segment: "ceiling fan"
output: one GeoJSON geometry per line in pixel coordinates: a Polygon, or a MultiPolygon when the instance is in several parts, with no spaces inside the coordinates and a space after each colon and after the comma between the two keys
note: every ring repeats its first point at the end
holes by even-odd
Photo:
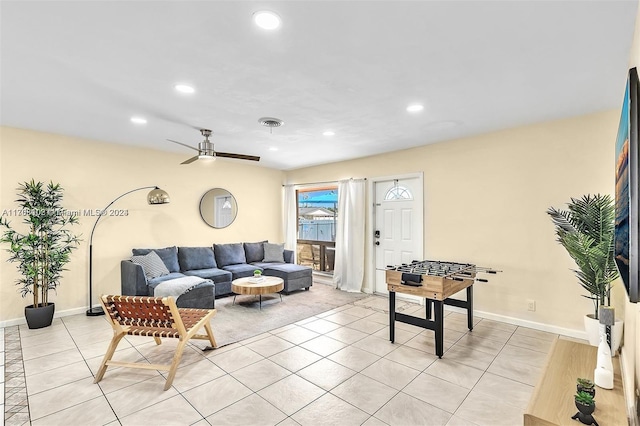
{"type": "Polygon", "coordinates": [[[213,131],[207,129],[200,129],[201,134],[205,137],[204,141],[200,142],[197,148],[174,140],[166,139],[169,141],[189,148],[198,151],[198,155],[188,159],[180,164],[189,164],[199,159],[215,159],[216,157],[220,157],[237,159],[255,161],[259,161],[261,157],[239,154],[219,152],[214,150],[214,144],[208,140],[213,131]]]}

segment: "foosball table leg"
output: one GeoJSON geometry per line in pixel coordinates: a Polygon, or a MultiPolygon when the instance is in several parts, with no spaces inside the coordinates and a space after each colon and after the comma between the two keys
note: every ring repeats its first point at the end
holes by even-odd
{"type": "Polygon", "coordinates": [[[472,285],[468,287],[467,287],[466,291],[467,301],[467,311],[468,327],[469,331],[473,331],[473,285],[472,285]]]}
{"type": "Polygon", "coordinates": [[[433,305],[435,312],[435,320],[434,327],[435,337],[436,355],[441,359],[443,355],[444,337],[444,331],[443,327],[444,321],[444,305],[443,301],[433,300],[433,305]]]}
{"type": "Polygon", "coordinates": [[[394,343],[395,333],[395,292],[391,291],[389,293],[389,315],[390,315],[389,319],[390,339],[391,343],[394,343]]]}
{"type": "Polygon", "coordinates": [[[426,314],[426,319],[429,320],[431,319],[432,313],[432,303],[431,299],[425,298],[426,314]]]}

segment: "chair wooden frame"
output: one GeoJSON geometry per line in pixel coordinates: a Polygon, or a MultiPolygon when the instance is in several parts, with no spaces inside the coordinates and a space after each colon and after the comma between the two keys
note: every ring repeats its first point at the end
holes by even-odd
{"type": "Polygon", "coordinates": [[[211,327],[210,320],[216,313],[215,309],[202,309],[178,308],[173,298],[109,295],[102,295],[100,300],[113,328],[114,334],[97,374],[94,383],[101,381],[108,367],[112,365],[133,368],[170,371],[164,387],[165,392],[171,386],[186,343],[191,339],[200,339],[209,340],[213,348],[217,347],[211,327]],[[133,335],[153,337],[157,345],[161,344],[161,338],[178,338],[179,342],[173,357],[172,363],[167,365],[143,363],[134,363],[111,360],[119,343],[125,335],[133,335]],[[207,335],[195,333],[203,327],[207,335]]]}

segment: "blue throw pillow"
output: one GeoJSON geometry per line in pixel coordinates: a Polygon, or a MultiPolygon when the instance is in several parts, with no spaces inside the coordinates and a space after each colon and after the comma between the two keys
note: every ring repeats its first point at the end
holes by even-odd
{"type": "Polygon", "coordinates": [[[178,258],[181,270],[185,271],[207,269],[217,268],[217,266],[212,247],[178,247],[178,258]]]}
{"type": "Polygon", "coordinates": [[[242,264],[247,263],[244,249],[242,243],[235,243],[231,244],[214,244],[214,251],[217,265],[221,268],[229,265],[238,264],[242,264]]]}
{"type": "Polygon", "coordinates": [[[246,259],[246,263],[262,262],[264,255],[264,249],[263,244],[268,241],[262,241],[264,242],[250,243],[244,243],[244,247],[246,259]]]}

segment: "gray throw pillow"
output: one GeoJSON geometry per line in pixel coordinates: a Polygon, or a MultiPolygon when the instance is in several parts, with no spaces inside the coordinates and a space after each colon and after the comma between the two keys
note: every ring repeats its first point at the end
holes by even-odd
{"type": "Polygon", "coordinates": [[[284,263],[284,244],[264,243],[264,257],[263,262],[284,263]]]}
{"type": "Polygon", "coordinates": [[[131,253],[135,256],[148,254],[151,251],[155,251],[162,260],[170,272],[179,272],[180,270],[178,259],[178,252],[176,246],[159,249],[133,249],[131,253]]]}
{"type": "Polygon", "coordinates": [[[164,275],[168,275],[169,271],[166,266],[162,260],[155,251],[151,251],[145,255],[132,256],[130,261],[141,266],[142,266],[144,272],[147,279],[151,279],[159,277],[164,275]]]}

